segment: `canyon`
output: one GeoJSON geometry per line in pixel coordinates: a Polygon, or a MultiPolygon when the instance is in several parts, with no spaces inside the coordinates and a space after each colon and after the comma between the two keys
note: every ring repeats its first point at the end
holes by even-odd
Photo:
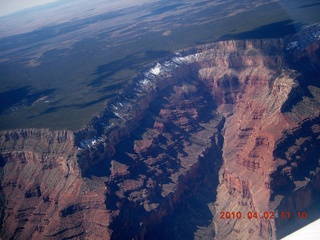
{"type": "Polygon", "coordinates": [[[296,34],[278,39],[229,40],[202,45],[178,51],[171,56],[149,65],[135,77],[119,95],[107,103],[106,108],[93,118],[87,127],[77,132],[40,129],[9,130],[0,132],[0,203],[0,236],[4,239],[218,239],[276,239],[285,234],[282,230],[288,228],[295,219],[281,218],[281,212],[308,212],[318,203],[320,196],[320,96],[320,25],[313,25],[296,34]],[[240,212],[244,218],[221,218],[221,212],[240,212]],[[249,212],[257,213],[261,216],[271,212],[274,217],[245,218],[249,212]]]}

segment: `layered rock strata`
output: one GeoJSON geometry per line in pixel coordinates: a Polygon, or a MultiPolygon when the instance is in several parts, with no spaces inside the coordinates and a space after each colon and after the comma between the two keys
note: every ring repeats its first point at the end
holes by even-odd
{"type": "Polygon", "coordinates": [[[289,219],[279,217],[279,213],[289,211],[307,211],[319,198],[320,182],[319,165],[320,101],[319,78],[319,26],[314,26],[299,34],[282,39],[247,40],[218,42],[180,51],[165,59],[147,67],[118,97],[108,103],[107,108],[92,120],[88,128],[74,134],[67,131],[31,130],[8,131],[0,133],[1,155],[1,236],[6,239],[151,239],[184,239],[188,238],[223,239],[276,239],[280,229],[290,223],[289,219]],[[221,212],[241,212],[243,219],[221,218],[221,212]],[[250,220],[246,218],[248,212],[258,212],[259,218],[250,220]],[[274,212],[274,217],[259,217],[266,213],[274,212]]]}
{"type": "Polygon", "coordinates": [[[104,204],[105,198],[104,194],[105,188],[102,180],[84,180],[81,176],[74,146],[74,134],[69,131],[29,130],[7,131],[1,133],[1,237],[5,239],[66,239],[77,238],[85,234],[89,235],[94,238],[106,239],[110,237],[108,226],[108,214],[104,204]]]}

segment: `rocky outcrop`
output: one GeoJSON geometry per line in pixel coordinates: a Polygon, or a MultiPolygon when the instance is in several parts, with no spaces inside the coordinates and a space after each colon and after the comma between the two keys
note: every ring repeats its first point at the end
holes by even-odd
{"type": "MultiPolygon", "coordinates": [[[[200,175],[209,167],[213,166],[212,162],[207,159],[207,155],[219,144],[211,141],[219,138],[220,122],[224,120],[212,111],[210,96],[205,87],[198,79],[185,79],[184,81],[167,88],[161,94],[155,102],[151,103],[148,109],[148,114],[141,119],[140,125],[125,142],[117,146],[118,151],[113,158],[112,167],[112,172],[123,172],[122,177],[116,179],[110,178],[106,188],[111,190],[107,193],[107,208],[112,209],[120,214],[114,220],[114,224],[110,226],[113,231],[112,238],[117,239],[141,238],[145,235],[154,238],[153,233],[163,218],[173,213],[176,205],[186,201],[197,192],[198,186],[206,181],[206,175],[200,175]],[[118,226],[119,222],[127,222],[131,224],[118,226]],[[207,97],[207,104],[202,104],[207,97]],[[124,169],[125,164],[130,168],[124,169]]],[[[158,234],[157,238],[163,238],[158,234]]]]}
{"type": "Polygon", "coordinates": [[[108,224],[108,214],[104,204],[105,198],[104,194],[105,188],[102,180],[86,180],[81,177],[74,146],[73,133],[68,131],[56,131],[30,129],[24,130],[2,132],[0,137],[2,150],[0,159],[1,163],[1,238],[6,239],[66,239],[84,236],[87,230],[90,236],[96,236],[102,238],[109,238],[108,224]]]}
{"type": "MultiPolygon", "coordinates": [[[[273,173],[271,182],[270,183],[273,191],[271,197],[270,205],[277,206],[276,210],[280,216],[275,220],[277,229],[285,228],[297,222],[306,221],[308,217],[302,217],[302,212],[309,213],[310,220],[314,218],[313,214],[317,214],[317,211],[311,210],[314,206],[317,206],[320,198],[320,178],[319,157],[320,153],[318,148],[320,137],[320,120],[319,116],[314,118],[305,120],[299,124],[299,126],[286,132],[283,138],[279,140],[273,154],[277,159],[278,163],[277,170],[273,173]],[[290,217],[287,215],[281,216],[290,212],[290,217]]],[[[278,231],[281,237],[287,232],[278,231]]]]}
{"type": "Polygon", "coordinates": [[[106,109],[93,118],[87,129],[78,132],[39,130],[34,129],[2,132],[0,136],[1,198],[1,236],[5,238],[28,239],[80,239],[84,238],[103,239],[186,239],[190,238],[219,239],[274,239],[282,234],[277,230],[290,223],[289,219],[282,219],[280,213],[286,211],[305,211],[319,200],[319,128],[320,97],[319,84],[319,53],[318,26],[314,26],[299,35],[280,39],[251,40],[218,42],[179,51],[171,56],[147,67],[141,74],[132,80],[126,89],[107,105],[106,109]],[[241,220],[236,217],[222,217],[223,212],[241,213],[241,220]]]}
{"type": "MultiPolygon", "coordinates": [[[[293,223],[287,219],[282,219],[281,212],[292,211],[290,212],[305,211],[319,200],[318,180],[319,154],[313,147],[319,145],[317,129],[319,118],[319,94],[313,81],[306,80],[303,72],[297,72],[301,67],[301,51],[310,56],[309,60],[311,65],[316,65],[319,61],[311,62],[319,57],[319,50],[313,42],[313,51],[302,49],[289,53],[284,53],[285,58],[281,60],[282,64],[275,67],[256,66],[260,73],[248,80],[240,77],[238,81],[244,88],[235,101],[235,109],[232,116],[228,117],[225,126],[223,155],[224,159],[224,164],[220,174],[220,184],[218,191],[215,212],[240,212],[245,216],[242,220],[234,219],[220,219],[219,213],[214,217],[217,227],[217,239],[274,239],[281,234],[281,230],[284,225],[293,223]],[[255,221],[249,220],[247,213],[257,212],[258,217],[255,221]],[[271,211],[275,216],[275,220],[269,216],[271,211]]],[[[310,75],[319,80],[319,72],[313,68],[308,68],[310,75]]],[[[285,47],[289,44],[284,42],[285,47]]]]}

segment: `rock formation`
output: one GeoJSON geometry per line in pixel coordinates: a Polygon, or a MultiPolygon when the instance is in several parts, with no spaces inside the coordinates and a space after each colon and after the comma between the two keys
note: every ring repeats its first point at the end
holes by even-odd
{"type": "Polygon", "coordinates": [[[319,26],[315,25],[298,34],[281,39],[261,39],[217,42],[179,51],[168,58],[146,67],[117,98],[109,102],[106,109],[93,119],[87,128],[78,132],[39,130],[32,129],[0,132],[1,153],[0,158],[1,204],[0,223],[1,237],[5,239],[191,239],[274,239],[282,234],[280,230],[291,223],[291,219],[282,218],[281,212],[307,211],[319,201],[320,183],[319,163],[320,127],[320,106],[319,73],[320,53],[319,26]],[[222,212],[241,212],[241,217],[221,217],[222,212]],[[248,213],[257,213],[260,217],[248,219],[248,213]]]}
{"type": "Polygon", "coordinates": [[[2,239],[60,239],[80,236],[86,232],[90,231],[89,235],[94,238],[106,239],[110,236],[107,228],[108,224],[108,214],[105,208],[105,187],[102,180],[86,179],[81,178],[81,170],[77,163],[76,150],[74,146],[74,137],[72,132],[66,131],[52,131],[28,129],[27,130],[11,131],[2,132],[1,137],[1,235],[2,239]]]}

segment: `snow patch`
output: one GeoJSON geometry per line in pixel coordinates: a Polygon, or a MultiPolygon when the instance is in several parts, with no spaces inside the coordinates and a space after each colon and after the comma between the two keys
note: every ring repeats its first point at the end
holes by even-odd
{"type": "Polygon", "coordinates": [[[297,49],[299,49],[299,41],[295,41],[290,43],[289,43],[286,48],[286,50],[297,49]]]}
{"type": "Polygon", "coordinates": [[[157,63],[156,66],[150,69],[150,73],[154,74],[155,75],[159,75],[161,71],[161,64],[159,63],[157,63]]]}

